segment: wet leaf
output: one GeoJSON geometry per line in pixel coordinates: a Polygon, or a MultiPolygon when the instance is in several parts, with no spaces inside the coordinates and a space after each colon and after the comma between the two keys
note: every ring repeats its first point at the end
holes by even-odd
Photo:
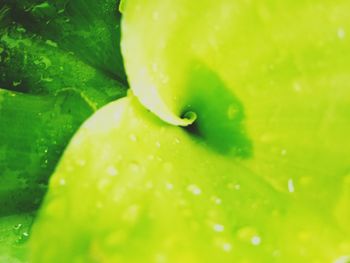
{"type": "Polygon", "coordinates": [[[184,129],[164,123],[141,106],[134,97],[130,96],[104,107],[84,124],[71,142],[51,180],[48,194],[34,227],[31,242],[31,261],[36,262],[186,262],[284,262],[331,262],[349,251],[349,239],[331,218],[328,209],[319,210],[298,196],[299,188],[293,193],[276,189],[249,168],[249,161],[237,161],[232,157],[215,152],[205,142],[196,140],[184,129]]]}

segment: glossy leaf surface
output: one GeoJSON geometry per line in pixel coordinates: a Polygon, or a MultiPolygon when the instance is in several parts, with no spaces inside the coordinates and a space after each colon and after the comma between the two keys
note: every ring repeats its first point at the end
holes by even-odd
{"type": "Polygon", "coordinates": [[[181,128],[166,124],[142,107],[136,99],[131,96],[105,106],[85,123],[71,142],[50,183],[50,189],[33,231],[31,243],[31,259],[36,262],[190,262],[331,262],[349,251],[349,240],[326,208],[323,212],[306,201],[301,202],[297,194],[275,189],[249,168],[249,162],[237,161],[233,158],[219,154],[181,128]]]}

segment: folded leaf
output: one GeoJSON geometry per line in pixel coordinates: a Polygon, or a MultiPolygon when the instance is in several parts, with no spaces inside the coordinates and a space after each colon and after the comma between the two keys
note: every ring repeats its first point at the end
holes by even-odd
{"type": "MultiPolygon", "coordinates": [[[[195,1],[149,0],[126,0],[123,6],[123,53],[130,84],[135,94],[145,106],[167,122],[180,125],[189,124],[182,115],[189,110],[196,113],[198,120],[194,122],[201,139],[211,141],[214,149],[228,148],[232,150],[237,159],[244,157],[248,160],[247,167],[279,189],[313,209],[325,212],[322,217],[334,219],[335,214],[339,213],[338,201],[341,200],[350,170],[350,39],[348,35],[350,31],[350,2],[346,0],[326,1],[282,1],[275,0],[262,2],[238,0],[201,0],[195,1]]],[[[349,232],[349,226],[343,218],[341,226],[349,232]]],[[[343,215],[349,214],[349,208],[345,208],[343,215]]],[[[350,220],[348,215],[345,220],[350,220]]]]}
{"type": "Polygon", "coordinates": [[[141,106],[135,97],[130,96],[105,106],[85,123],[71,142],[50,182],[50,189],[33,229],[31,242],[31,262],[215,262],[331,262],[349,251],[349,240],[333,221],[323,215],[328,212],[316,211],[293,196],[275,189],[246,167],[248,161],[237,161],[233,158],[213,151],[207,144],[180,128],[166,124],[141,106]]]}

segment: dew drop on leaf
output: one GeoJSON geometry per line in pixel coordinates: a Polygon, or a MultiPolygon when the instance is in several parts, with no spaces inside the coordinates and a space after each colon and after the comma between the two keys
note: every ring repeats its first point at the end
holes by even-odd
{"type": "Polygon", "coordinates": [[[334,263],[350,263],[350,256],[342,256],[340,257],[333,262],[334,263]]]}
{"type": "Polygon", "coordinates": [[[130,133],[129,138],[132,142],[136,142],[137,140],[137,136],[135,134],[131,134],[130,133]]]}
{"type": "Polygon", "coordinates": [[[224,230],[224,226],[220,224],[214,224],[213,228],[215,232],[223,232],[224,230]]]}
{"type": "Polygon", "coordinates": [[[288,190],[290,193],[294,193],[295,189],[293,178],[292,180],[291,177],[288,181],[288,190]]]}
{"type": "Polygon", "coordinates": [[[168,182],[166,184],[166,189],[170,191],[171,190],[173,190],[174,186],[172,183],[168,182]]]}
{"type": "Polygon", "coordinates": [[[260,245],[261,241],[261,238],[258,236],[253,236],[251,240],[251,243],[255,246],[256,246],[260,245]]]}
{"type": "Polygon", "coordinates": [[[337,34],[339,39],[341,39],[341,40],[345,38],[346,34],[345,30],[341,27],[339,28],[338,29],[337,34]]]}
{"type": "Polygon", "coordinates": [[[232,249],[232,245],[229,243],[223,243],[222,248],[225,252],[230,252],[232,249]]]}
{"type": "Polygon", "coordinates": [[[192,184],[188,186],[187,189],[187,190],[193,194],[194,195],[200,195],[202,193],[201,189],[196,185],[192,184]]]}
{"type": "Polygon", "coordinates": [[[118,170],[113,165],[109,165],[111,166],[108,166],[106,170],[107,172],[110,176],[114,176],[118,175],[118,170]]]}

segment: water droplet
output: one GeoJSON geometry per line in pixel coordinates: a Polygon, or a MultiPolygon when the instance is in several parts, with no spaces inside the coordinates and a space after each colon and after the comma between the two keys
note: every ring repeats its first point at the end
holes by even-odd
{"type": "Polygon", "coordinates": [[[22,82],[22,80],[18,80],[20,81],[13,81],[12,85],[15,87],[19,86],[22,82]]]}
{"type": "Polygon", "coordinates": [[[118,174],[118,170],[113,166],[111,165],[109,166],[108,166],[106,170],[109,175],[112,176],[116,176],[118,174]]]}
{"type": "Polygon", "coordinates": [[[227,115],[230,120],[233,120],[236,116],[238,112],[238,110],[236,106],[236,105],[233,104],[229,106],[227,111],[227,115]]]}
{"type": "Polygon", "coordinates": [[[290,178],[288,181],[288,191],[291,193],[293,193],[295,190],[293,179],[290,178]]]}
{"type": "Polygon", "coordinates": [[[46,40],[46,42],[45,43],[50,46],[54,47],[58,47],[58,44],[55,42],[51,40],[46,40]]]}
{"type": "Polygon", "coordinates": [[[340,39],[344,39],[346,35],[346,33],[344,29],[345,28],[340,27],[339,29],[338,27],[337,34],[338,38],[340,39]]]}
{"type": "Polygon", "coordinates": [[[154,11],[152,15],[153,20],[155,21],[159,20],[159,13],[160,12],[154,11]]]}
{"type": "Polygon", "coordinates": [[[46,168],[48,165],[48,159],[45,159],[42,164],[41,166],[42,168],[46,168]]]}
{"type": "Polygon", "coordinates": [[[42,3],[41,3],[37,5],[32,8],[32,11],[36,11],[38,9],[46,9],[50,7],[49,3],[48,2],[44,2],[42,3]]]}
{"type": "Polygon", "coordinates": [[[174,187],[172,183],[167,182],[166,185],[166,189],[169,190],[173,190],[174,187]]]}
{"type": "Polygon", "coordinates": [[[59,181],[59,185],[63,186],[67,184],[66,183],[65,179],[61,178],[59,181]]]}
{"type": "Polygon", "coordinates": [[[301,84],[299,82],[295,82],[293,85],[293,87],[294,91],[298,93],[301,92],[302,88],[301,84]]]}
{"type": "Polygon", "coordinates": [[[287,150],[286,149],[282,149],[281,151],[281,155],[284,156],[287,154],[287,150]]]}
{"type": "Polygon", "coordinates": [[[132,142],[136,142],[137,140],[137,136],[135,134],[131,134],[130,133],[129,138],[132,142]]]}
{"type": "Polygon", "coordinates": [[[211,199],[216,205],[220,205],[222,202],[223,201],[219,198],[215,196],[214,195],[211,199]]]}
{"type": "Polygon", "coordinates": [[[21,244],[26,242],[29,238],[29,233],[26,231],[24,231],[19,238],[18,237],[17,243],[21,244]]]}
{"type": "Polygon", "coordinates": [[[237,232],[237,235],[238,239],[243,241],[246,242],[252,243],[254,238],[254,242],[257,242],[257,239],[254,237],[259,237],[257,230],[254,227],[248,226],[240,228],[237,232]]]}
{"type": "Polygon", "coordinates": [[[193,184],[192,184],[188,186],[187,189],[189,191],[193,194],[196,195],[200,195],[202,193],[201,189],[197,186],[193,184]]]}
{"type": "Polygon", "coordinates": [[[175,138],[175,142],[174,140],[175,144],[180,144],[180,139],[179,138],[175,138]]]}
{"type": "Polygon", "coordinates": [[[224,230],[224,226],[220,224],[214,224],[213,227],[214,231],[217,232],[223,232],[224,230]]]}
{"type": "Polygon", "coordinates": [[[13,227],[15,231],[16,230],[17,231],[21,229],[23,225],[22,224],[18,224],[13,227]]]}
{"type": "Polygon", "coordinates": [[[222,249],[226,252],[228,252],[232,250],[232,244],[230,243],[225,242],[224,244],[223,242],[222,249]]]}
{"type": "Polygon", "coordinates": [[[340,257],[333,262],[335,263],[350,263],[350,256],[342,256],[340,257]]]}
{"type": "Polygon", "coordinates": [[[261,244],[261,237],[257,236],[253,236],[251,240],[251,243],[255,246],[257,246],[261,244]]]}
{"type": "Polygon", "coordinates": [[[157,148],[160,148],[161,146],[161,144],[158,140],[155,144],[157,148]]]}
{"type": "Polygon", "coordinates": [[[236,191],[240,190],[241,187],[240,184],[236,183],[230,183],[226,186],[231,190],[238,190],[236,191]]]}

